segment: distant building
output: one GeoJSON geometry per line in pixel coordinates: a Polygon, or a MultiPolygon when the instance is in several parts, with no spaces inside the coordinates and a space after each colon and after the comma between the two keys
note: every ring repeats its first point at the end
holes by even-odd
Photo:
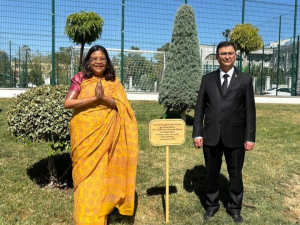
{"type": "MultiPolygon", "coordinates": [[[[278,42],[274,42],[269,45],[272,46],[277,46],[276,48],[274,47],[273,49],[273,53],[270,65],[276,71],[277,71],[278,67],[285,73],[286,79],[290,79],[290,81],[292,76],[293,58],[293,39],[288,38],[282,41],[281,42],[280,49],[278,48],[278,42]],[[279,51],[279,55],[278,57],[278,53],[279,51]]],[[[296,52],[294,64],[294,79],[297,83],[297,90],[299,90],[300,88],[300,55],[296,53],[298,52],[297,48],[297,44],[296,42],[295,50],[296,52]]]]}
{"type": "Polygon", "coordinates": [[[50,85],[51,84],[50,81],[50,74],[44,74],[42,75],[45,83],[43,84],[46,85],[50,85]]]}

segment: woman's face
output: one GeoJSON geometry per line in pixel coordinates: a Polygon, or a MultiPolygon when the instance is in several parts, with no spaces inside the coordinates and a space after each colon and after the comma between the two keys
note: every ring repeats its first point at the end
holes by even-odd
{"type": "Polygon", "coordinates": [[[89,66],[94,75],[95,76],[99,77],[103,77],[104,75],[104,73],[107,68],[107,60],[105,54],[100,50],[93,52],[90,56],[89,62],[89,66]]]}

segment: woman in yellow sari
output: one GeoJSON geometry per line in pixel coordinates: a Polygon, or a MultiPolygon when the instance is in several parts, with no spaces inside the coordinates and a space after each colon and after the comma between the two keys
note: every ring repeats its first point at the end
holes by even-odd
{"type": "Polygon", "coordinates": [[[107,224],[107,216],[116,207],[121,215],[133,215],[134,208],[135,186],[138,151],[138,138],[136,118],[132,109],[127,99],[125,91],[119,80],[115,75],[114,67],[105,48],[99,45],[95,45],[88,52],[82,63],[82,71],[74,76],[64,103],[66,109],[74,108],[74,114],[70,122],[71,146],[71,156],[73,167],[72,173],[74,186],[74,218],[76,225],[103,225],[107,224]]]}

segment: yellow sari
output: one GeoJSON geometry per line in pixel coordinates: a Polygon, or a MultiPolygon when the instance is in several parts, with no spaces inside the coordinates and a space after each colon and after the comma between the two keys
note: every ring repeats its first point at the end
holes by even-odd
{"type": "MultiPolygon", "coordinates": [[[[71,157],[73,165],[74,199],[74,220],[77,225],[82,225],[86,224],[93,225],[102,225],[107,223],[107,215],[113,211],[114,207],[118,208],[120,214],[125,215],[133,215],[134,207],[135,187],[138,151],[138,136],[136,119],[133,111],[127,99],[125,91],[118,78],[114,81],[106,81],[103,77],[101,80],[104,88],[105,95],[114,98],[117,106],[118,110],[113,109],[108,106],[100,105],[96,103],[74,110],[74,115],[70,123],[71,145],[71,157]]],[[[77,99],[81,99],[94,96],[98,78],[95,77],[82,81],[80,93],[77,99]]]]}

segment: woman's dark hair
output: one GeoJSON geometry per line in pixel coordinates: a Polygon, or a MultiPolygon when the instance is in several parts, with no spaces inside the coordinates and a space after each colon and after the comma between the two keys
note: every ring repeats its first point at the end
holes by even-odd
{"type": "Polygon", "coordinates": [[[222,41],[224,42],[220,42],[217,47],[216,52],[217,55],[219,53],[219,49],[223,47],[227,47],[232,46],[234,49],[236,53],[236,49],[235,45],[231,42],[227,41],[222,41]]]}
{"type": "Polygon", "coordinates": [[[96,51],[100,51],[99,50],[105,54],[107,64],[107,68],[104,73],[105,79],[107,80],[114,81],[116,77],[114,68],[107,51],[103,46],[98,45],[94,45],[94,46],[90,48],[87,54],[83,60],[82,63],[82,67],[83,77],[87,78],[91,78],[93,76],[93,72],[91,70],[89,66],[89,62],[91,54],[96,51]]]}

